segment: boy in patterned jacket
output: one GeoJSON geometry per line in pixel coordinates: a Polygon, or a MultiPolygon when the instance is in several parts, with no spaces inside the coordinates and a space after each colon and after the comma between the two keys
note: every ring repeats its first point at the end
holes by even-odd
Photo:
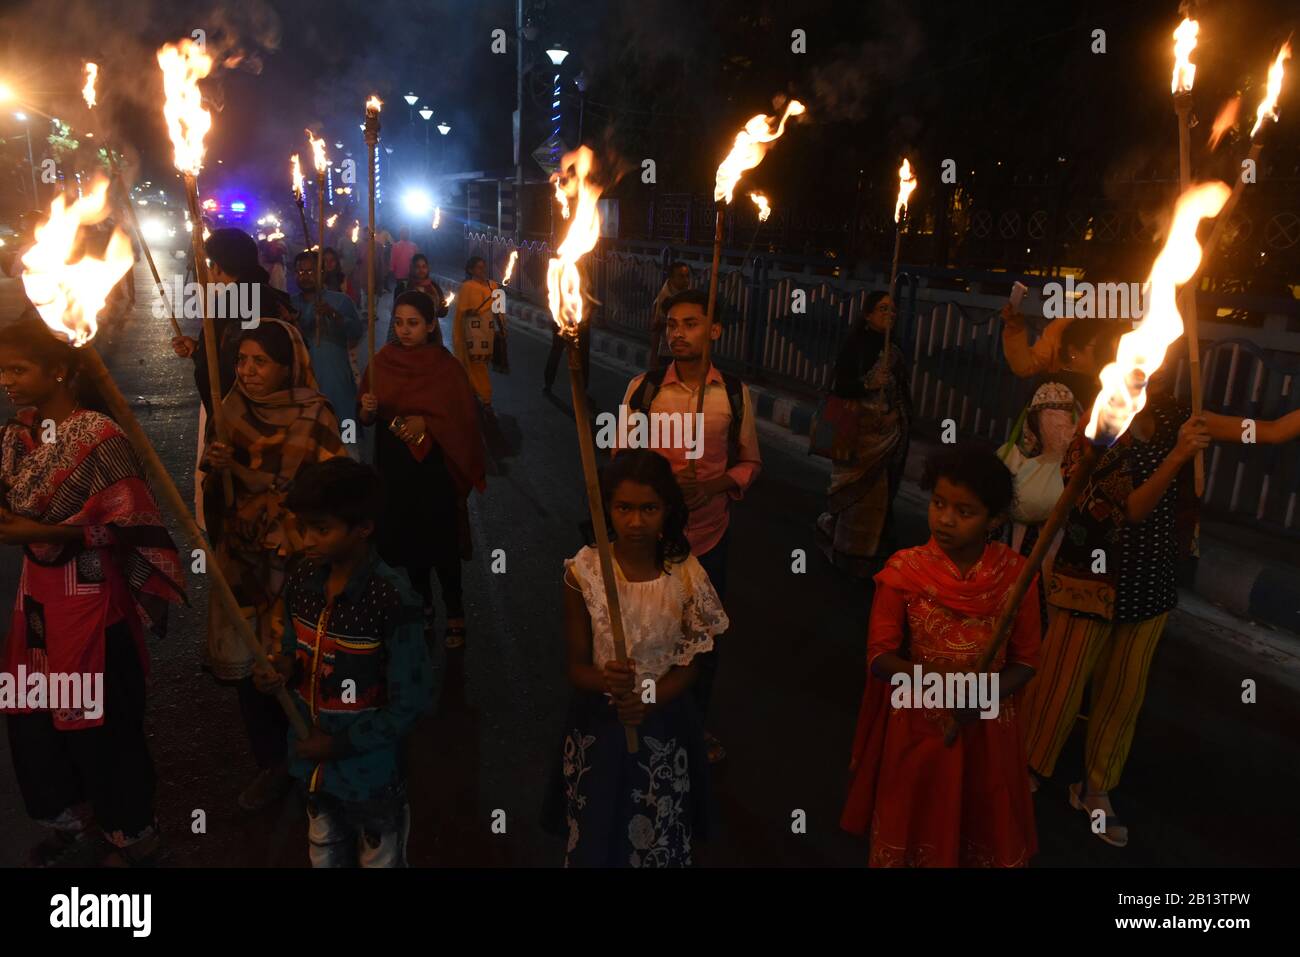
{"type": "Polygon", "coordinates": [[[405,578],[380,560],[371,545],[382,497],[380,479],[371,468],[341,457],[302,469],[285,503],[296,514],[305,543],[304,559],[288,576],[277,618],[283,625],[278,651],[270,657],[273,670],[259,669],[254,678],[260,690],[270,693],[283,683],[313,730],[305,741],[291,734],[289,770],[305,790],[309,819],[310,858],[314,867],[405,867],[410,814],[400,756],[401,741],[433,701],[433,664],[424,640],[422,605],[405,578]]]}

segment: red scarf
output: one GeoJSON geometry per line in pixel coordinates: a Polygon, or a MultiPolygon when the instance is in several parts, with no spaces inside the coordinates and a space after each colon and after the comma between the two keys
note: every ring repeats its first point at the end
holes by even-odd
{"type": "Polygon", "coordinates": [[[1023,562],[1022,557],[1005,545],[995,542],[987,544],[981,556],[965,578],[960,577],[957,567],[932,537],[925,545],[897,551],[875,577],[877,583],[885,584],[907,595],[924,594],[954,611],[969,617],[983,617],[996,615],[1023,562]]]}
{"type": "MultiPolygon", "coordinates": [[[[423,461],[435,443],[441,448],[449,471],[461,495],[467,495],[472,487],[482,492],[486,486],[485,453],[475,397],[463,367],[442,345],[434,344],[409,349],[397,343],[389,343],[375,354],[374,363],[378,373],[379,420],[376,427],[385,428],[394,416],[420,415],[425,421],[426,436],[416,447],[407,446],[417,461],[423,461]]],[[[362,375],[360,393],[370,392],[370,372],[368,368],[362,375]]]]}

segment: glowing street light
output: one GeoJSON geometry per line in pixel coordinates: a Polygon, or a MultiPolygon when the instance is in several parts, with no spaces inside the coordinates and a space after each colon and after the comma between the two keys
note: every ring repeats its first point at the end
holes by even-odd
{"type": "Polygon", "coordinates": [[[426,106],[417,111],[422,118],[427,121],[430,120],[433,114],[433,110],[426,106]]]}
{"type": "Polygon", "coordinates": [[[432,212],[434,205],[432,198],[426,190],[418,188],[411,188],[404,193],[402,199],[403,206],[407,212],[414,216],[423,217],[432,212]]]}
{"type": "Polygon", "coordinates": [[[555,68],[553,80],[552,108],[553,112],[551,117],[553,128],[550,140],[552,145],[551,154],[551,163],[558,167],[560,157],[561,107],[561,93],[560,66],[570,53],[556,46],[545,51],[555,68]]]}
{"type": "Polygon", "coordinates": [[[418,96],[413,93],[408,93],[403,97],[409,106],[414,106],[418,100],[418,96]]]}

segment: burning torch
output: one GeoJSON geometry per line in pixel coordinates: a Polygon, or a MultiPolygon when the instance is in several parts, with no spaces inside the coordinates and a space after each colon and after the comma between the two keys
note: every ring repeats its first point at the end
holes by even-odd
{"type": "MultiPolygon", "coordinates": [[[[595,535],[606,600],[609,612],[616,660],[621,663],[627,660],[625,636],[613,559],[597,471],[578,341],[579,330],[584,319],[584,303],[578,261],[595,247],[600,235],[598,201],[601,190],[588,180],[593,160],[592,151],[585,146],[564,156],[558,173],[552,176],[570,222],[568,231],[556,250],[557,255],[549,261],[547,275],[548,301],[551,313],[562,334],[570,338],[569,363],[573,405],[591,519],[595,535]]],[[[627,752],[636,753],[638,746],[637,731],[625,726],[627,752]]]]}
{"type": "MultiPolygon", "coordinates": [[[[325,240],[325,184],[328,162],[325,150],[325,140],[314,137],[310,130],[305,130],[313,153],[318,199],[318,237],[317,248],[316,285],[318,301],[324,303],[323,286],[323,255],[325,240]]],[[[316,326],[318,342],[321,322],[318,315],[316,326]]]]}
{"type": "Polygon", "coordinates": [[[309,249],[312,243],[305,214],[304,183],[299,154],[295,153],[291,158],[291,177],[293,197],[300,215],[300,221],[303,229],[304,243],[304,248],[309,249]]]}
{"type": "MultiPolygon", "coordinates": [[[[174,150],[174,165],[182,175],[193,229],[191,235],[196,275],[205,292],[209,281],[202,214],[199,203],[196,178],[202,167],[204,149],[203,140],[211,125],[211,115],[202,105],[202,97],[197,84],[211,72],[212,59],[201,46],[186,38],[175,44],[166,44],[157,51],[157,59],[163,75],[165,99],[164,112],[174,150]]],[[[223,413],[218,346],[213,318],[207,314],[206,301],[200,301],[214,431],[218,439],[225,444],[230,440],[223,413]]],[[[234,502],[233,483],[229,471],[224,471],[222,480],[225,505],[229,508],[234,502]]]]}
{"type": "MultiPolygon", "coordinates": [[[[733,146],[716,171],[714,197],[716,207],[714,244],[708,296],[706,323],[708,327],[704,348],[703,377],[700,384],[697,412],[702,414],[709,370],[711,366],[712,324],[715,315],[725,207],[732,202],[734,191],[741,176],[761,162],[771,144],[783,134],[787,118],[804,114],[806,109],[800,101],[791,99],[787,102],[780,118],[760,114],[753,116],[735,136],[733,146]]],[[[696,461],[691,459],[688,467],[691,478],[695,477],[696,461]]]]}
{"type": "MultiPolygon", "coordinates": [[[[1171,83],[1179,134],[1179,161],[1180,193],[1185,193],[1191,186],[1190,147],[1190,119],[1192,96],[1196,67],[1189,59],[1196,46],[1199,29],[1198,21],[1185,17],[1173,34],[1175,61],[1171,83]]],[[[1193,415],[1199,415],[1202,410],[1202,385],[1196,296],[1194,290],[1182,304],[1187,340],[1190,386],[1193,415]]],[[[1194,487],[1198,499],[1204,494],[1205,482],[1204,453],[1197,451],[1194,462],[1194,487]]]]}
{"type": "MultiPolygon", "coordinates": [[[[898,171],[899,185],[895,208],[896,235],[889,288],[896,309],[898,300],[896,287],[901,255],[901,236],[908,209],[909,198],[917,185],[917,180],[911,169],[909,160],[905,157],[898,171]]],[[[886,330],[883,355],[887,365],[888,361],[893,323],[886,330]]]]}

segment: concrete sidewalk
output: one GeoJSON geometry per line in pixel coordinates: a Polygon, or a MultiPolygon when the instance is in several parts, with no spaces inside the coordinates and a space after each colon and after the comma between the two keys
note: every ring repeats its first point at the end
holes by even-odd
{"type": "MultiPolygon", "coordinates": [[[[1194,592],[1203,600],[1241,618],[1300,635],[1300,566],[1291,561],[1296,549],[1251,529],[1208,521],[1203,523],[1194,592]]],[[[807,437],[817,403],[760,385],[748,385],[758,418],[787,430],[792,436],[807,437]]],[[[591,332],[592,362],[602,359],[627,366],[630,373],[646,370],[648,346],[623,335],[596,327],[591,332]]],[[[510,330],[550,340],[555,325],[548,311],[517,297],[509,297],[510,330]]],[[[938,444],[932,440],[913,434],[906,476],[918,482],[926,457],[938,444]]],[[[460,281],[441,274],[434,277],[444,289],[459,289],[460,281]]]]}

